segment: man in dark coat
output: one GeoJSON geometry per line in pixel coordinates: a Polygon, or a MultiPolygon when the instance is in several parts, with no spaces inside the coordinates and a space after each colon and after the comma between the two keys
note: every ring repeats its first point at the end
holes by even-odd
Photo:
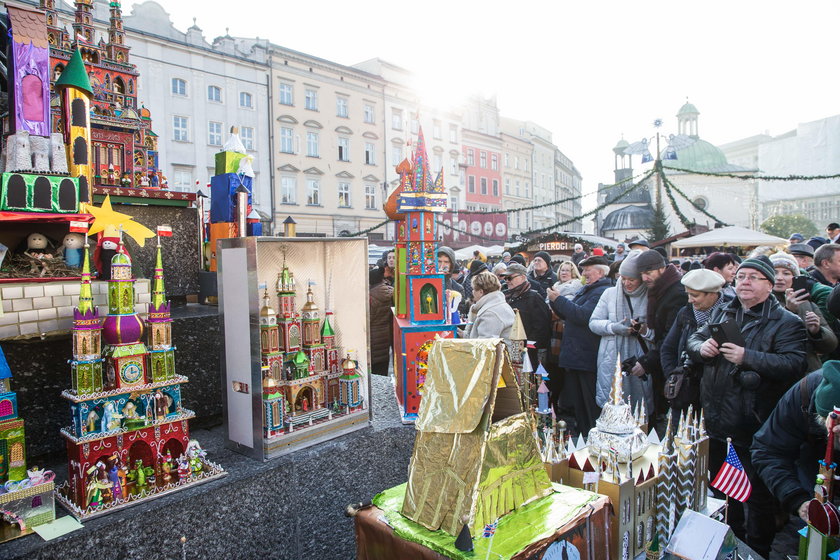
{"type": "Polygon", "coordinates": [[[551,326],[551,311],[544,298],[532,288],[527,278],[527,271],[525,267],[517,263],[511,263],[502,275],[506,280],[507,288],[504,292],[508,305],[519,312],[528,340],[535,342],[535,348],[528,351],[532,366],[536,369],[541,354],[545,354],[550,344],[551,326]]]}
{"type": "Polygon", "coordinates": [[[371,365],[371,372],[378,375],[389,375],[390,353],[393,344],[393,316],[392,312],[394,288],[384,277],[384,268],[377,267],[369,271],[369,321],[371,365]]]}
{"type": "MultiPolygon", "coordinates": [[[[820,370],[814,371],[790,388],[779,401],[767,420],[754,437],[751,448],[752,465],[761,479],[786,512],[798,516],[807,522],[807,504],[814,496],[814,483],[818,470],[820,460],[824,458],[827,442],[827,427],[825,421],[835,406],[840,406],[840,361],[826,361],[820,370]]],[[[840,453],[840,426],[835,427],[834,458],[840,453]]]]}
{"type": "Polygon", "coordinates": [[[662,370],[667,384],[671,375],[683,375],[681,394],[669,402],[674,417],[677,417],[691,405],[696,410],[700,408],[700,391],[699,386],[702,373],[702,365],[691,362],[685,353],[689,337],[699,328],[707,323],[712,312],[729,301],[721,292],[726,280],[718,273],[708,269],[690,270],[682,277],[681,282],[685,289],[689,303],[679,310],[675,319],[659,350],[662,370]]]}
{"type": "Polygon", "coordinates": [[[551,265],[551,257],[547,252],[542,251],[535,253],[532,263],[532,269],[528,277],[532,289],[536,291],[545,299],[547,289],[552,287],[557,281],[557,277],[551,265]]]}
{"type": "Polygon", "coordinates": [[[828,286],[832,287],[840,283],[840,245],[832,243],[823,245],[816,250],[814,254],[814,268],[809,274],[819,282],[828,286]]]}
{"type": "Polygon", "coordinates": [[[701,387],[701,396],[710,443],[709,470],[713,477],[723,464],[727,451],[727,438],[731,438],[733,446],[752,484],[752,492],[747,502],[746,527],[743,503],[730,500],[728,520],[735,534],[761,555],[768,556],[775,529],[773,497],[762,481],[755,475],[749,452],[753,436],[768,417],[781,396],[804,375],[806,366],[806,333],[802,319],[782,308],[772,293],[776,270],[766,256],[743,260],[736,274],[736,299],[714,311],[706,324],[688,339],[688,352],[691,359],[704,365],[701,387]],[[713,337],[711,325],[726,322],[734,325],[743,340],[717,342],[713,337]]]}
{"type": "MultiPolygon", "coordinates": [[[[603,292],[612,285],[607,276],[609,272],[609,262],[603,257],[591,257],[581,262],[582,273],[587,282],[571,301],[561,296],[559,292],[550,287],[547,292],[552,310],[559,318],[566,319],[562,345],[560,351],[559,362],[563,367],[562,371],[564,387],[562,394],[565,406],[574,410],[576,432],[587,436],[600,412],[595,400],[597,373],[597,356],[600,342],[600,338],[589,329],[589,320],[603,292]]],[[[552,399],[556,401],[556,395],[552,395],[552,399]]],[[[552,386],[559,385],[553,381],[552,386]]]]}
{"type": "Polygon", "coordinates": [[[667,404],[664,398],[664,377],[661,365],[660,352],[661,345],[672,326],[678,313],[687,304],[687,297],[683,286],[680,281],[682,277],[678,269],[672,264],[667,263],[658,251],[645,251],[638,256],[636,263],[642,279],[648,288],[647,325],[641,325],[640,334],[644,337],[648,328],[653,329],[653,343],[646,354],[640,357],[631,374],[638,376],[648,374],[652,376],[655,407],[655,415],[664,414],[667,404]]]}

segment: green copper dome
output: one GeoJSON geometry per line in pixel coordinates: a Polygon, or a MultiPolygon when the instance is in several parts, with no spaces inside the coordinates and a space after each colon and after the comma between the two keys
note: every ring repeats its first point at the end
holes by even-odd
{"type": "Polygon", "coordinates": [[[689,146],[677,150],[677,160],[672,160],[664,159],[665,153],[663,150],[662,154],[664,167],[668,168],[691,171],[720,171],[727,170],[730,166],[725,156],[721,150],[712,144],[699,138],[698,140],[689,146]]]}
{"type": "Polygon", "coordinates": [[[616,155],[624,155],[625,148],[629,147],[629,143],[622,137],[615,146],[613,150],[616,155]]]}
{"type": "Polygon", "coordinates": [[[77,48],[73,53],[70,60],[58,79],[55,83],[55,88],[64,87],[74,87],[84,91],[91,95],[93,94],[86,68],[82,59],[79,49],[77,48]]]}
{"type": "Polygon", "coordinates": [[[678,118],[680,116],[694,114],[699,114],[698,110],[692,103],[686,102],[679,110],[677,114],[678,118]]]}
{"type": "Polygon", "coordinates": [[[119,252],[112,257],[111,262],[112,265],[124,265],[129,266],[131,265],[131,261],[127,254],[119,252]]]}

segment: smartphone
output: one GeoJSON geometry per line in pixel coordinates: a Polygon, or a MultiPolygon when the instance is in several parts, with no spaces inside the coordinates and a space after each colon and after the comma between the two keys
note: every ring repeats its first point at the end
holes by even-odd
{"type": "Polygon", "coordinates": [[[718,344],[719,346],[727,342],[733,343],[738,346],[745,346],[745,342],[738,326],[731,319],[720,323],[710,323],[709,326],[712,337],[718,344]]]}
{"type": "Polygon", "coordinates": [[[802,289],[806,290],[805,294],[810,300],[810,286],[811,282],[809,278],[805,276],[797,276],[792,279],[792,288],[795,292],[802,289]]]}

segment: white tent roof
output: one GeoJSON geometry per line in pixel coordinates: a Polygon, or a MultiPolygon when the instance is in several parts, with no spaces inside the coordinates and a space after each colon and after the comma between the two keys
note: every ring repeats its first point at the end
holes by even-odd
{"type": "Polygon", "coordinates": [[[478,250],[487,257],[487,248],[479,245],[470,245],[470,246],[459,249],[455,251],[456,257],[461,260],[464,260],[473,258],[474,251],[478,250]]]}
{"type": "Polygon", "coordinates": [[[677,248],[731,246],[757,246],[766,245],[773,246],[786,244],[787,240],[778,237],[736,226],[730,226],[713,230],[673,242],[671,246],[677,248]]]}

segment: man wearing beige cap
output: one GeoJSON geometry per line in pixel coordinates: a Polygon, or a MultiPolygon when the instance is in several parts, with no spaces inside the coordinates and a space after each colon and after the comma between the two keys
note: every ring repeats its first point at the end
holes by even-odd
{"type": "Polygon", "coordinates": [[[719,273],[706,269],[696,269],[688,272],[681,278],[681,283],[685,288],[688,302],[678,313],[661,346],[660,353],[662,369],[666,377],[665,386],[666,397],[676,417],[691,404],[697,410],[700,404],[700,377],[702,373],[702,366],[692,362],[685,352],[688,339],[696,330],[706,324],[711,313],[729,300],[720,292],[726,280],[719,273]]]}

